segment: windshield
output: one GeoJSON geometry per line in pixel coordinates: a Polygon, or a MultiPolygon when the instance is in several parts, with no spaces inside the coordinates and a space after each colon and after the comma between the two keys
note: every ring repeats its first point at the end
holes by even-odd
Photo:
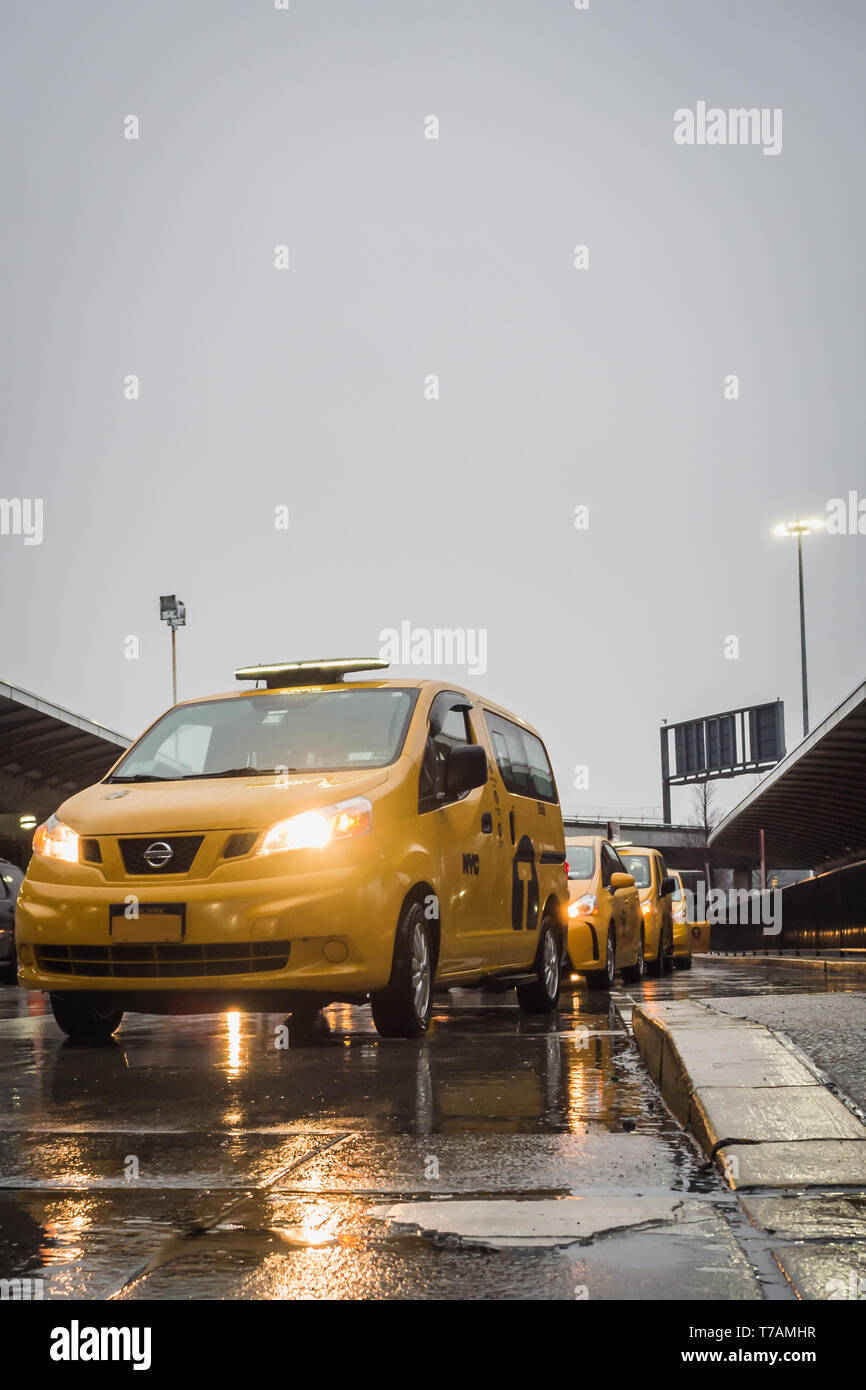
{"type": "Polygon", "coordinates": [[[565,850],[568,867],[568,879],[590,879],[594,871],[594,850],[592,846],[566,844],[565,850]]]}
{"type": "Polygon", "coordinates": [[[636,886],[640,889],[649,888],[651,884],[649,859],[647,855],[630,854],[620,851],[620,857],[625,865],[627,872],[634,877],[636,886]]]}
{"type": "Polygon", "coordinates": [[[175,780],[204,777],[258,775],[310,770],[329,771],[383,767],[400,755],[418,691],[386,688],[325,691],[283,691],[207,701],[173,708],[135,744],[108,780],[175,780]]]}

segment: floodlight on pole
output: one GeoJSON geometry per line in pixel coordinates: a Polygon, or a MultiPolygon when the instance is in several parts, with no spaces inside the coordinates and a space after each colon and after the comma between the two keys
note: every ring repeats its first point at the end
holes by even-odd
{"type": "Polygon", "coordinates": [[[186,609],[185,604],[173,595],[160,595],[160,619],[168,624],[171,631],[172,701],[173,705],[177,703],[176,637],[176,629],[186,625],[186,609]]]}
{"type": "Polygon", "coordinates": [[[808,695],[804,591],[803,560],[802,542],[804,536],[823,529],[824,523],[821,518],[807,518],[777,524],[774,528],[774,534],[778,537],[796,537],[798,554],[798,572],[801,663],[803,721],[803,736],[807,738],[809,730],[808,695]]]}

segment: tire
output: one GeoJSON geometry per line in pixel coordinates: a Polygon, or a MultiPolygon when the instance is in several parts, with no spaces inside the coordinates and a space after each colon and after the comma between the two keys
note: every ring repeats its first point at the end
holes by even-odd
{"type": "Polygon", "coordinates": [[[522,1012],[528,1015],[538,1015],[554,1012],[558,1006],[562,977],[561,948],[549,916],[544,916],[541,925],[539,942],[534,965],[536,977],[532,982],[518,985],[516,990],[519,1006],[522,1012]]]}
{"type": "Polygon", "coordinates": [[[640,934],[638,959],[634,965],[622,968],[621,974],[623,980],[629,983],[639,983],[643,977],[645,961],[644,956],[645,946],[643,929],[640,934]]]}
{"type": "Polygon", "coordinates": [[[421,904],[415,901],[404,908],[397,930],[391,978],[386,988],[371,995],[371,1010],[377,1032],[384,1037],[418,1038],[427,1032],[432,1014],[434,966],[433,944],[421,904]]]}
{"type": "Polygon", "coordinates": [[[656,979],[663,974],[664,962],[663,940],[660,934],[657,953],[653,960],[647,964],[647,975],[656,979]]]}
{"type": "Polygon", "coordinates": [[[661,966],[662,974],[666,975],[670,975],[674,968],[674,954],[673,941],[671,940],[669,952],[662,956],[661,966]]]}
{"type": "Polygon", "coordinates": [[[50,1001],[55,1020],[62,1031],[72,1039],[95,1042],[107,1042],[118,1028],[123,1017],[124,1010],[96,997],[85,994],[78,996],[50,994],[50,1001]]]}
{"type": "Polygon", "coordinates": [[[588,988],[593,991],[608,990],[612,987],[615,974],[615,939],[613,931],[609,930],[607,939],[605,968],[603,970],[588,972],[586,977],[588,988]]]}
{"type": "Polygon", "coordinates": [[[675,957],[674,962],[675,968],[682,970],[690,970],[692,967],[692,956],[690,952],[687,956],[681,957],[675,957]]]}

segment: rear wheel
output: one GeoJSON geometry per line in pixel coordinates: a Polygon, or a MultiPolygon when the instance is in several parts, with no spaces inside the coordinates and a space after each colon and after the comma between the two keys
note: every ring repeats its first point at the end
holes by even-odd
{"type": "Polygon", "coordinates": [[[107,1041],[118,1028],[123,1017],[123,1009],[85,994],[77,996],[50,994],[50,1001],[55,1020],[63,1032],[72,1039],[100,1042],[107,1041]]]}
{"type": "Polygon", "coordinates": [[[374,1024],[380,1036],[411,1038],[422,1036],[428,1029],[432,1012],[433,976],[433,945],[421,904],[416,902],[404,909],[397,932],[391,978],[387,988],[371,995],[371,1007],[374,1024]]]}
{"type": "Polygon", "coordinates": [[[559,942],[549,917],[542,918],[541,931],[534,969],[536,977],[533,981],[517,986],[518,1004],[525,1014],[541,1014],[555,1011],[559,1001],[561,982],[561,955],[559,942]]]}
{"type": "Polygon", "coordinates": [[[663,973],[665,959],[664,952],[663,939],[660,933],[657,954],[647,966],[647,974],[653,977],[658,977],[663,973]]]}
{"type": "Polygon", "coordinates": [[[671,939],[669,946],[668,951],[662,955],[661,969],[663,974],[667,975],[673,972],[674,966],[674,953],[673,940],[671,939]]]}
{"type": "Polygon", "coordinates": [[[640,933],[638,957],[634,965],[622,969],[622,976],[623,980],[629,983],[639,983],[643,976],[645,963],[644,958],[645,946],[643,929],[640,933]]]}
{"type": "Polygon", "coordinates": [[[690,970],[692,967],[692,956],[690,952],[685,956],[679,957],[675,957],[674,963],[676,968],[682,970],[690,970]]]}
{"type": "Polygon", "coordinates": [[[615,974],[615,939],[613,931],[609,930],[606,947],[605,966],[603,970],[588,972],[586,977],[589,990],[606,990],[612,987],[615,974]]]}

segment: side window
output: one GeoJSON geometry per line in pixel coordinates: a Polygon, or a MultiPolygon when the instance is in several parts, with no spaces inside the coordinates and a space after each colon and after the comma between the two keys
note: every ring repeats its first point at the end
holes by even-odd
{"type": "Polygon", "coordinates": [[[551,766],[545,749],[540,739],[524,730],[522,737],[528,755],[530,771],[535,788],[535,792],[538,799],[558,804],[558,796],[551,766]]]}
{"type": "Polygon", "coordinates": [[[539,740],[506,718],[485,710],[484,717],[491,739],[498,766],[507,790],[513,794],[555,802],[557,798],[553,775],[543,746],[539,740]]]}
{"type": "Polygon", "coordinates": [[[434,701],[430,713],[427,742],[421,769],[419,784],[419,812],[427,812],[445,803],[445,766],[449,750],[455,746],[471,744],[473,740],[465,697],[443,691],[434,701]]]}

